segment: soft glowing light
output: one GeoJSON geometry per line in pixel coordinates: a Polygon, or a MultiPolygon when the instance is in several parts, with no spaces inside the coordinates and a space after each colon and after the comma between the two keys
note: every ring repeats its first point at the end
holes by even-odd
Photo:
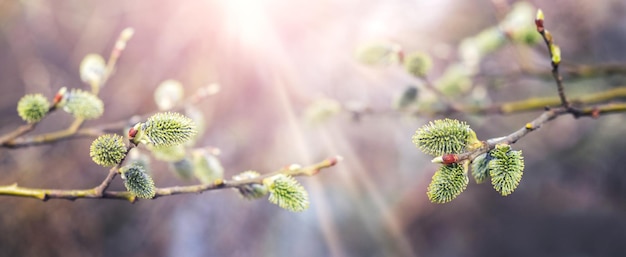
{"type": "Polygon", "coordinates": [[[264,39],[271,31],[271,27],[269,23],[266,11],[264,8],[266,1],[254,0],[229,0],[220,2],[223,9],[226,24],[225,25],[226,29],[231,36],[241,44],[248,46],[257,46],[263,43],[264,39]]]}

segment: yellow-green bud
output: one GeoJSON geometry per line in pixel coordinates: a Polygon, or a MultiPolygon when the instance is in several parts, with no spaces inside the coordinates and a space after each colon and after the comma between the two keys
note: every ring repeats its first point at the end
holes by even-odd
{"type": "Polygon", "coordinates": [[[29,123],[39,122],[48,112],[50,107],[50,104],[47,98],[40,94],[30,94],[22,97],[19,101],[17,107],[17,111],[20,117],[25,121],[29,123]]]}
{"type": "Polygon", "coordinates": [[[465,122],[449,119],[445,119],[443,120],[436,120],[424,126],[416,131],[412,138],[412,142],[425,153],[435,156],[439,156],[445,154],[457,154],[462,152],[468,144],[469,141],[473,132],[465,122]]]}
{"type": "Polygon", "coordinates": [[[210,153],[204,149],[200,149],[192,152],[192,156],[194,171],[194,175],[204,184],[208,184],[212,183],[217,179],[223,179],[224,169],[219,160],[216,156],[210,153]]]}
{"type": "Polygon", "coordinates": [[[106,134],[99,137],[93,141],[90,147],[90,155],[92,159],[96,164],[107,167],[116,165],[122,161],[126,154],[127,149],[123,142],[123,140],[121,136],[113,134],[106,134]]]}
{"type": "Polygon", "coordinates": [[[485,153],[480,155],[473,160],[472,161],[472,175],[476,181],[476,183],[481,183],[488,179],[489,177],[489,163],[492,159],[491,155],[489,153],[485,153]]]}
{"type": "Polygon", "coordinates": [[[72,89],[71,92],[67,93],[63,108],[65,111],[73,115],[78,118],[89,119],[94,119],[99,117],[103,114],[104,110],[104,105],[102,101],[95,95],[89,92],[78,89],[72,89]]]}
{"type": "Polygon", "coordinates": [[[189,118],[178,113],[167,112],[165,113],[158,113],[152,116],[141,126],[140,131],[144,133],[150,143],[151,143],[156,147],[164,147],[178,145],[182,144],[190,140],[197,132],[195,123],[189,118]]]}
{"type": "Polygon", "coordinates": [[[157,106],[161,111],[169,110],[178,104],[183,100],[184,92],[183,86],[179,81],[173,80],[166,80],[161,83],[157,88],[154,93],[154,99],[157,106]]]}
{"type": "Polygon", "coordinates": [[[433,175],[431,183],[429,184],[427,194],[430,201],[434,203],[445,203],[454,199],[462,192],[466,189],[469,180],[464,170],[463,166],[455,163],[451,165],[442,165],[438,171],[433,175]]]}
{"type": "Polygon", "coordinates": [[[83,59],[80,64],[80,76],[82,81],[88,83],[92,84],[96,84],[100,87],[104,79],[106,71],[106,64],[104,59],[101,55],[95,54],[87,54],[83,59]]]}
{"type": "Polygon", "coordinates": [[[523,156],[521,151],[512,151],[510,145],[499,145],[489,153],[493,158],[489,163],[489,173],[494,189],[504,196],[511,194],[518,186],[523,174],[524,166],[523,156]]]}
{"type": "Polygon", "coordinates": [[[416,52],[409,54],[406,58],[404,62],[405,69],[411,74],[416,77],[420,78],[425,76],[429,72],[432,67],[432,59],[428,54],[420,52],[416,52]]]}
{"type": "Polygon", "coordinates": [[[559,46],[555,44],[551,44],[550,47],[550,48],[552,55],[552,62],[556,65],[558,65],[560,63],[561,59],[561,51],[559,46]]]}
{"type": "Polygon", "coordinates": [[[154,197],[156,193],[156,188],[152,178],[148,175],[143,166],[137,165],[129,165],[131,166],[126,166],[120,169],[121,176],[124,181],[124,184],[128,191],[132,193],[136,196],[140,198],[146,199],[150,199],[154,197]]]}
{"type": "Polygon", "coordinates": [[[300,212],[309,208],[308,192],[301,186],[297,180],[290,176],[279,174],[263,181],[264,185],[268,188],[270,195],[268,200],[272,203],[277,205],[282,208],[296,212],[300,212]]]}
{"type": "Polygon", "coordinates": [[[151,152],[155,159],[168,162],[174,162],[179,161],[185,158],[186,152],[186,148],[182,145],[178,145],[163,147],[153,147],[152,145],[148,145],[147,149],[148,148],[151,152]]]}
{"type": "Polygon", "coordinates": [[[188,157],[183,159],[175,162],[170,162],[169,164],[169,168],[175,172],[178,177],[184,180],[190,180],[193,176],[193,166],[191,161],[188,157]]]}

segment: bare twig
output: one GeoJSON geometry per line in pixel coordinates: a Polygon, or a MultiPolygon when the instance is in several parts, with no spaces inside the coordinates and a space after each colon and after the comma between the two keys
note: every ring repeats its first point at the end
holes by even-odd
{"type": "MultiPolygon", "coordinates": [[[[457,161],[460,162],[466,160],[472,160],[478,156],[495,148],[496,145],[503,144],[514,144],[529,133],[538,129],[550,121],[562,115],[571,113],[570,109],[563,107],[557,107],[559,108],[550,109],[544,112],[539,116],[516,131],[506,136],[502,137],[494,138],[484,141],[482,146],[478,149],[457,155],[457,161]]],[[[621,113],[626,112],[626,103],[609,103],[601,105],[583,108],[579,109],[578,117],[587,116],[594,118],[604,115],[614,113],[621,113]]]]}

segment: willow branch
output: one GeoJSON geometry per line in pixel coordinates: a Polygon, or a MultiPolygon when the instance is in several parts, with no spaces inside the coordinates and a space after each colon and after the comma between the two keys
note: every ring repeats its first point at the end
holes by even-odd
{"type": "Polygon", "coordinates": [[[552,74],[554,78],[557,85],[557,89],[559,97],[563,106],[567,108],[571,107],[570,106],[570,104],[568,101],[564,91],[563,81],[562,77],[559,72],[559,65],[552,62],[553,64],[552,74]]]}
{"type": "MultiPolygon", "coordinates": [[[[571,109],[563,107],[556,108],[547,110],[533,120],[527,123],[523,127],[508,135],[503,137],[494,138],[484,141],[482,146],[475,150],[459,154],[457,157],[458,162],[466,160],[472,160],[478,156],[495,148],[496,145],[503,144],[513,144],[531,132],[537,130],[552,120],[553,120],[562,115],[571,114],[571,109]]],[[[601,115],[616,113],[622,113],[626,112],[626,103],[610,103],[601,105],[586,107],[577,110],[577,117],[590,116],[588,117],[597,118],[601,115]]]]}
{"type": "MultiPolygon", "coordinates": [[[[117,173],[117,169],[111,169],[106,179],[99,185],[91,189],[77,190],[68,190],[44,189],[21,187],[16,183],[6,186],[0,186],[0,195],[20,197],[33,198],[45,201],[51,199],[64,199],[68,200],[83,199],[110,199],[125,200],[134,202],[138,199],[128,191],[106,191],[106,189],[117,173]]],[[[256,184],[261,184],[264,179],[278,174],[282,174],[294,176],[311,176],[315,175],[324,169],[329,168],[337,164],[342,158],[337,156],[327,159],[315,164],[309,166],[298,168],[285,168],[255,178],[243,180],[217,180],[211,184],[203,184],[187,186],[177,186],[173,187],[157,188],[155,198],[181,194],[185,194],[200,193],[212,190],[216,190],[228,188],[235,188],[247,185],[256,184]]]]}

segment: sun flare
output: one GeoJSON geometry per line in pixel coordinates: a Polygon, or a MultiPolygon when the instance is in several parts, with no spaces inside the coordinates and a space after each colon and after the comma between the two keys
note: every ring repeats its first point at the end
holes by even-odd
{"type": "Polygon", "coordinates": [[[271,33],[272,30],[265,7],[265,1],[245,0],[230,0],[228,1],[221,1],[220,6],[226,18],[224,26],[230,37],[231,37],[239,43],[246,46],[258,46],[262,44],[267,35],[271,33]]]}

